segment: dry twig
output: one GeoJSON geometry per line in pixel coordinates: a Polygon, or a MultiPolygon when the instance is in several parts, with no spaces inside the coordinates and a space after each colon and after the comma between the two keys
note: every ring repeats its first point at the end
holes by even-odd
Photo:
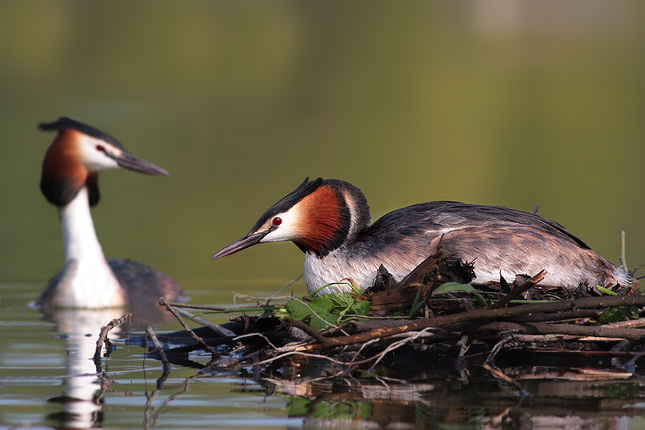
{"type": "Polygon", "coordinates": [[[194,322],[203,326],[209,328],[214,331],[218,335],[224,337],[233,337],[237,334],[229,330],[218,324],[215,324],[209,321],[203,319],[194,315],[189,312],[182,309],[178,309],[166,302],[164,298],[161,298],[159,303],[167,307],[170,306],[180,315],[184,318],[189,319],[194,322]]]}
{"type": "MultiPolygon", "coordinates": [[[[371,339],[388,337],[396,334],[422,330],[428,327],[435,327],[467,321],[496,320],[539,312],[549,312],[568,311],[574,309],[578,309],[619,306],[645,306],[645,296],[636,295],[632,296],[606,296],[554,302],[531,304],[499,309],[477,309],[456,314],[418,320],[380,329],[375,329],[349,336],[324,338],[324,342],[317,344],[308,345],[308,349],[315,349],[326,346],[339,346],[364,342],[371,339]]],[[[623,332],[619,337],[627,336],[627,338],[642,338],[642,334],[623,332]]],[[[563,330],[568,325],[562,324],[561,324],[563,330]]],[[[575,326],[583,329],[583,326],[575,326]]]]}
{"type": "Polygon", "coordinates": [[[107,336],[109,332],[114,328],[120,325],[132,317],[132,313],[127,313],[116,319],[111,320],[106,326],[102,327],[100,332],[99,337],[96,343],[96,349],[93,358],[94,363],[98,366],[101,361],[101,355],[102,345],[105,344],[106,350],[110,351],[109,350],[109,340],[107,336]]]}
{"type": "Polygon", "coordinates": [[[546,275],[546,271],[542,270],[538,274],[534,276],[530,279],[526,280],[521,284],[516,286],[511,292],[507,294],[498,301],[490,306],[489,309],[496,309],[501,308],[508,304],[512,300],[516,298],[521,294],[537,284],[543,280],[546,275]]]}
{"type": "Polygon", "coordinates": [[[295,320],[289,317],[284,317],[284,321],[290,325],[303,331],[308,335],[313,338],[319,342],[324,342],[325,339],[319,331],[312,328],[304,322],[295,320]]]}
{"type": "Polygon", "coordinates": [[[166,302],[164,297],[159,298],[159,304],[165,306],[168,310],[177,319],[187,332],[189,332],[192,337],[198,342],[209,352],[215,357],[219,357],[219,354],[208,345],[201,337],[194,333],[175,309],[166,302]]]}
{"type": "Polygon", "coordinates": [[[522,324],[499,321],[495,321],[484,325],[476,329],[477,332],[488,332],[492,333],[507,332],[544,335],[553,334],[571,335],[588,337],[589,336],[619,339],[638,340],[645,339],[645,330],[599,326],[584,326],[572,324],[558,324],[540,323],[522,324]]]}
{"type": "MultiPolygon", "coordinates": [[[[171,367],[170,363],[164,351],[163,347],[159,341],[151,326],[146,326],[146,333],[150,338],[154,346],[156,351],[160,358],[162,362],[163,368],[163,374],[159,381],[165,381],[166,377],[170,373],[171,367]]],[[[158,388],[161,388],[158,383],[158,388]]]]}

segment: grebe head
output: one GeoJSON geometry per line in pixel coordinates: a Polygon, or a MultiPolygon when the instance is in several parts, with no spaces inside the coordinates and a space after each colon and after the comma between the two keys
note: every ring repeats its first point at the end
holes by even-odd
{"type": "Polygon", "coordinates": [[[212,259],[219,258],[233,254],[256,244],[265,242],[292,241],[304,252],[309,252],[321,257],[350,241],[369,224],[370,214],[366,198],[358,188],[346,182],[332,179],[326,181],[321,178],[310,181],[308,177],[302,184],[266,211],[259,219],[248,234],[216,253],[212,259]]]}
{"type": "Polygon", "coordinates": [[[53,122],[39,124],[38,128],[43,131],[58,131],[57,136],[48,149],[43,162],[40,189],[49,202],[57,206],[64,206],[74,199],[80,189],[84,186],[88,186],[91,206],[97,204],[99,199],[97,173],[102,170],[124,168],[152,175],[168,176],[168,172],[153,164],[128,153],[117,139],[93,127],[66,117],[62,117],[53,122]]]}

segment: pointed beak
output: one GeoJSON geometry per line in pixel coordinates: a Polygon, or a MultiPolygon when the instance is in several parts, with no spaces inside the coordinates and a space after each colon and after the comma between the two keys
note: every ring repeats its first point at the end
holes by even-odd
{"type": "Polygon", "coordinates": [[[147,161],[137,157],[125,151],[121,151],[120,153],[105,153],[116,161],[118,165],[124,168],[156,176],[169,176],[169,172],[147,161]]]}
{"type": "Polygon", "coordinates": [[[260,242],[271,230],[268,230],[260,232],[252,232],[246,235],[238,240],[227,246],[215,254],[212,258],[213,260],[233,254],[250,247],[260,242]]]}

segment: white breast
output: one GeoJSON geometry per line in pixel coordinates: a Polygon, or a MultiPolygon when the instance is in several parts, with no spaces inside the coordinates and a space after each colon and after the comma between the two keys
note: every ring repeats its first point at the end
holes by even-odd
{"type": "MultiPolygon", "coordinates": [[[[308,293],[319,290],[322,286],[329,285],[328,287],[317,292],[320,294],[325,294],[341,292],[352,292],[347,278],[352,278],[362,291],[372,286],[379,267],[384,262],[379,258],[371,257],[352,258],[341,248],[330,253],[321,259],[308,251],[305,255],[304,268],[304,278],[308,293]]],[[[384,264],[389,273],[398,281],[410,272],[421,260],[400,266],[384,264]]]]}

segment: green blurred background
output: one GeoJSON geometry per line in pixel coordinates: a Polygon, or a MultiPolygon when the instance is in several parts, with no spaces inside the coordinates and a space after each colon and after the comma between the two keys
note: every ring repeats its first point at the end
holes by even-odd
{"type": "MultiPolygon", "coordinates": [[[[344,179],[362,188],[370,202],[374,219],[393,209],[418,202],[443,199],[508,206],[529,211],[540,203],[540,214],[560,222],[613,262],[619,263],[619,228],[627,231],[627,260],[631,267],[645,262],[642,185],[645,150],[645,3],[601,0],[483,1],[305,1],[47,1],[2,0],[0,12],[0,284],[42,284],[63,265],[57,213],[38,192],[41,158],[54,135],[37,132],[36,124],[65,115],[80,119],[117,137],[128,150],[171,171],[170,178],[155,178],[128,172],[105,172],[100,178],[102,201],[94,211],[95,226],[107,257],[127,257],[150,264],[178,278],[189,291],[240,292],[272,292],[302,272],[302,253],[292,244],[263,245],[212,263],[212,254],[248,231],[263,211],[309,176],[344,179]]],[[[294,291],[305,292],[302,282],[294,291]]]]}

